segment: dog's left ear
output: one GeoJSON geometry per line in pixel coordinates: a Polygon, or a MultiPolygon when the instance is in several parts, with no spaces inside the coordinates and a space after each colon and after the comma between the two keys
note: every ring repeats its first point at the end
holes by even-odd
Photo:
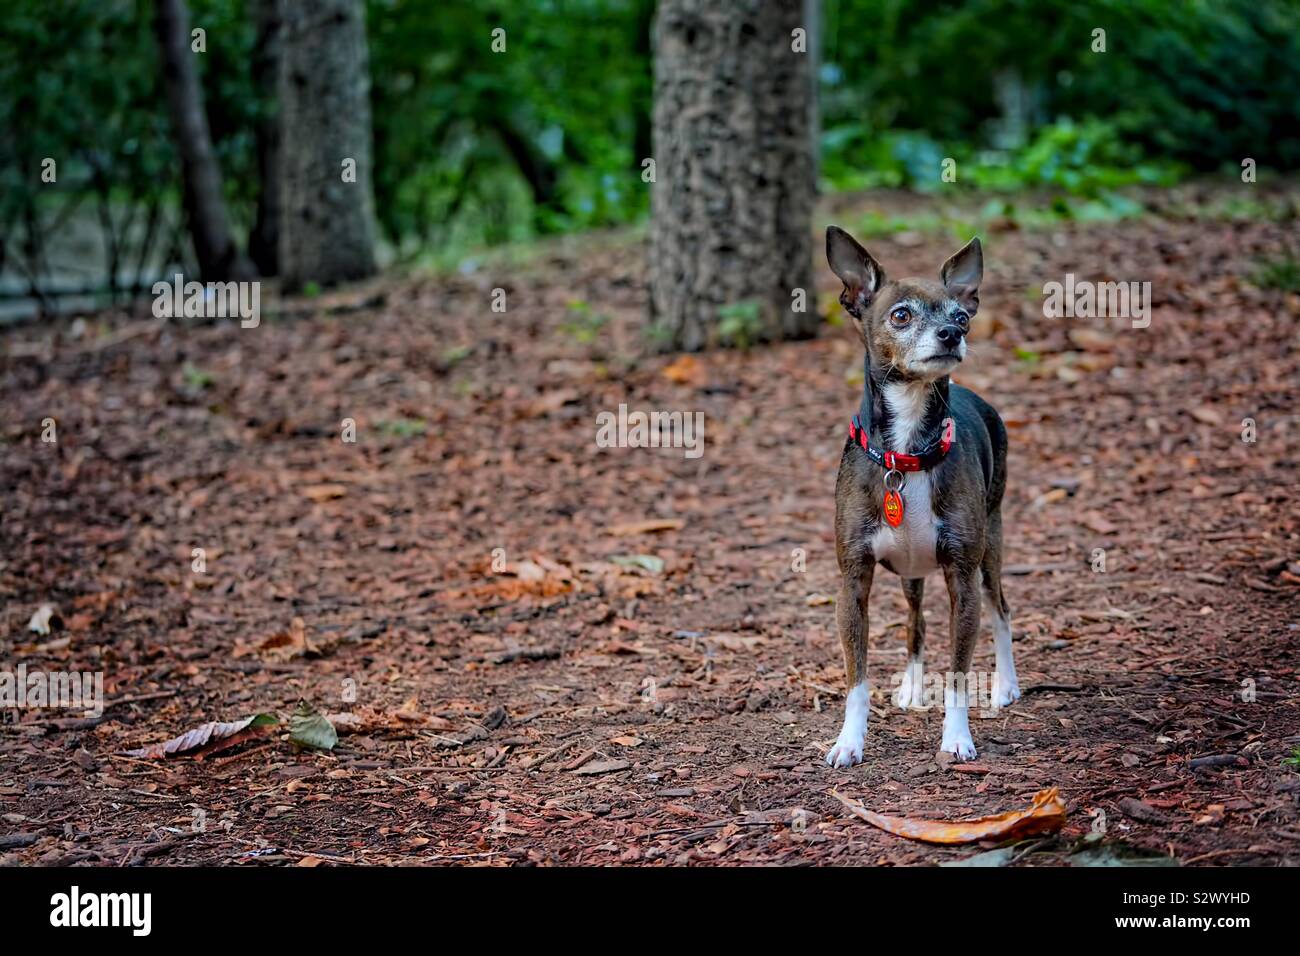
{"type": "Polygon", "coordinates": [[[979,302],[978,290],[982,277],[983,265],[980,239],[976,237],[946,261],[941,270],[941,279],[947,291],[973,316],[977,312],[979,302]]]}
{"type": "Polygon", "coordinates": [[[860,326],[864,311],[886,281],[884,270],[865,248],[860,245],[848,232],[832,224],[826,230],[826,249],[828,264],[844,286],[840,299],[845,308],[860,326]]]}

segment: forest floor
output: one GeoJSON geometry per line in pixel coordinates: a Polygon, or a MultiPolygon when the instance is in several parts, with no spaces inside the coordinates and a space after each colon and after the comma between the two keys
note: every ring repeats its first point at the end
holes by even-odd
{"type": "MultiPolygon", "coordinates": [[[[844,679],[834,616],[833,484],[861,384],[861,348],[848,326],[828,323],[816,340],[680,358],[642,348],[645,296],[640,246],[601,238],[558,243],[530,261],[447,277],[396,279],[269,307],[258,329],[226,321],[161,324],[142,306],[0,334],[0,661],[8,671],[102,671],[106,708],[100,717],[30,707],[0,710],[0,861],[9,863],[314,865],[458,862],[497,864],[923,864],[959,860],[982,849],[910,843],[849,815],[833,791],[881,812],[947,820],[1024,808],[1039,789],[1058,786],[1069,812],[1063,833],[1019,846],[1015,866],[1065,864],[1086,836],[1195,865],[1300,863],[1300,774],[1285,762],[1300,744],[1300,440],[1300,294],[1260,270],[1297,249],[1295,219],[1192,214],[1171,203],[1136,221],[986,228],[986,276],[969,359],[955,377],[998,406],[1010,432],[1005,562],[1023,699],[971,725],[980,756],[964,766],[936,758],[942,710],[899,711],[888,694],[904,659],[904,601],[892,574],[878,572],[872,596],[870,676],[876,695],[863,765],[835,771],[823,761],[842,719],[844,679]],[[125,755],[209,722],[291,712],[300,698],[332,716],[342,736],[331,752],[298,750],[278,726],[225,748],[156,760],[125,755]],[[1151,282],[1152,322],[1044,319],[1042,285],[1066,277],[1151,282]],[[597,447],[596,415],[620,406],[705,413],[705,451],[597,447]],[[42,604],[57,609],[48,635],[28,629],[42,604]],[[507,311],[490,311],[494,287],[507,289],[507,311]],[[45,418],[55,419],[57,442],[41,441],[45,418]]],[[[958,244],[943,231],[900,231],[867,243],[891,273],[932,275],[958,244]]],[[[947,600],[938,576],[926,591],[928,668],[948,669],[947,600]]],[[[922,199],[889,194],[834,199],[824,215],[853,229],[866,208],[909,208],[922,199]]],[[[830,314],[839,287],[818,255],[818,305],[830,314]]],[[[975,669],[993,668],[987,617],[975,669]]]]}

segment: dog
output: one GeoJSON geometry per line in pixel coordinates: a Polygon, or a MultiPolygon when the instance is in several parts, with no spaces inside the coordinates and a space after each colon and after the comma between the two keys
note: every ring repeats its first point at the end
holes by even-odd
{"type": "Polygon", "coordinates": [[[951,602],[952,668],[944,685],[945,714],[940,749],[962,762],[977,756],[969,728],[967,682],[980,623],[981,589],[992,611],[996,669],[991,688],[992,706],[1004,707],[1020,697],[1012,650],[1010,611],[1002,591],[1002,501],[1006,480],[1007,431],[996,410],[969,389],[950,383],[950,374],[966,356],[970,320],[978,308],[984,256],[977,237],[943,263],[938,282],[916,278],[889,281],[881,265],[847,231],[831,225],[825,234],[828,265],[844,285],[840,298],[866,348],[864,393],[843,452],[836,485],[836,552],[842,580],[836,607],[837,625],[844,652],[848,689],[843,728],[825,760],[834,768],[850,767],[862,760],[869,715],[867,672],[868,600],[877,564],[900,576],[908,605],[908,661],[893,700],[901,707],[922,707],[924,623],[922,600],[926,574],[942,569],[951,602]]]}

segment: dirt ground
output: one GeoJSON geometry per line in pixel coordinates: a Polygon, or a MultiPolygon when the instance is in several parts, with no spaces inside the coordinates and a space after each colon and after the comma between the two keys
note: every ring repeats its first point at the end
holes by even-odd
{"type": "MultiPolygon", "coordinates": [[[[882,812],[948,819],[1019,809],[1044,787],[1058,786],[1070,812],[1062,836],[1021,846],[1015,865],[1061,864],[1086,833],[1196,866],[1300,862],[1300,774],[1284,762],[1300,743],[1298,683],[1300,295],[1253,284],[1260,262],[1297,248],[1295,221],[1192,216],[1175,203],[1138,222],[991,230],[971,357],[955,377],[996,404],[1011,430],[1005,562],[1023,699],[972,726],[980,757],[966,766],[936,760],[942,709],[900,712],[887,695],[904,658],[902,588],[880,571],[872,594],[870,677],[876,691],[864,765],[833,771],[822,758],[839,730],[845,685],[834,619],[833,483],[861,385],[861,349],[847,326],[827,324],[817,340],[681,359],[645,348],[641,248],[626,237],[559,243],[535,262],[491,265],[449,279],[396,279],[269,308],[258,329],[223,321],[160,324],[142,307],[0,334],[0,659],[8,669],[103,671],[107,708],[100,719],[50,709],[0,711],[0,861],[13,864],[870,864],[925,864],[967,858],[980,847],[936,848],[889,835],[847,814],[832,790],[882,812]],[[279,728],[221,750],[159,761],[123,755],[211,721],[290,712],[301,697],[334,717],[342,736],[332,752],[298,751],[279,728]],[[1042,283],[1077,278],[1150,281],[1154,310],[1146,330],[1122,321],[1044,319],[1042,283]],[[704,412],[706,450],[597,448],[596,415],[619,407],[704,412]],[[30,617],[47,602],[58,610],[49,636],[29,631],[30,617]],[[495,287],[507,290],[507,311],[490,311],[495,287]],[[43,419],[55,418],[58,442],[42,442],[43,419]]],[[[867,243],[891,273],[932,274],[957,245],[947,236],[906,232],[867,243]]],[[[926,591],[929,669],[948,669],[947,602],[939,576],[926,591]]],[[[862,210],[913,202],[905,196],[840,199],[832,216],[851,229],[862,210]]],[[[839,286],[818,258],[819,305],[830,310],[839,286]]],[[[984,637],[974,667],[992,670],[992,638],[984,637]]]]}

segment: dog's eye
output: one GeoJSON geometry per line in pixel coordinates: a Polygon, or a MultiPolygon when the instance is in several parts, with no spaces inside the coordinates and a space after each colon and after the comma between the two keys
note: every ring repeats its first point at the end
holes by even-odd
{"type": "Polygon", "coordinates": [[[907,324],[911,317],[909,309],[900,306],[894,309],[890,314],[890,319],[895,325],[902,326],[907,324]]]}
{"type": "Polygon", "coordinates": [[[960,310],[953,315],[953,319],[961,326],[964,327],[968,326],[969,320],[969,314],[960,310]]]}

